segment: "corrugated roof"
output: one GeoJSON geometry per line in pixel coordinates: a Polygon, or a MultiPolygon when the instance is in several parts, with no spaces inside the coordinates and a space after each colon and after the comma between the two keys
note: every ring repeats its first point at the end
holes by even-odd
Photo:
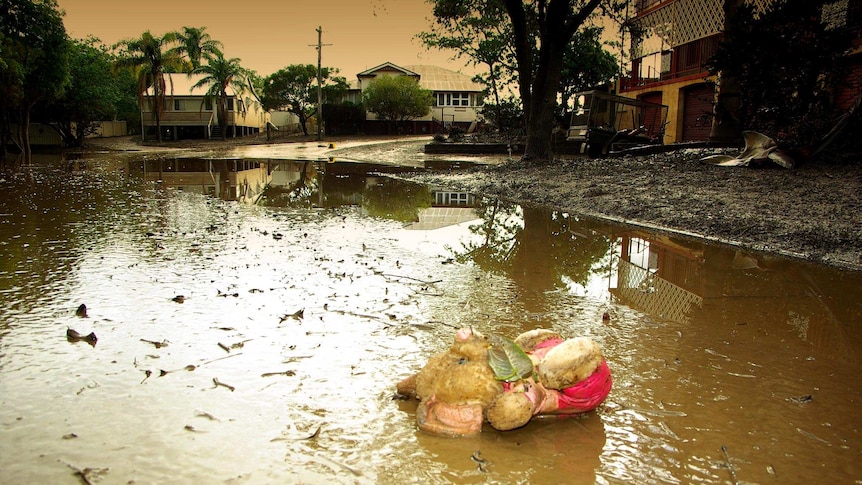
{"type": "MultiPolygon", "coordinates": [[[[362,76],[372,76],[374,72],[385,68],[386,70],[395,69],[407,73],[414,73],[420,76],[419,86],[432,91],[469,92],[482,92],[483,86],[472,81],[471,77],[460,73],[436,66],[428,65],[419,65],[399,66],[387,62],[357,74],[357,77],[362,76]]],[[[358,79],[353,79],[348,82],[350,89],[359,90],[359,83],[358,79]]]]}
{"type": "Polygon", "coordinates": [[[482,85],[473,82],[470,76],[436,66],[426,65],[410,65],[401,67],[420,75],[420,84],[423,88],[435,91],[479,92],[483,90],[482,85]]]}
{"type": "MultiPolygon", "coordinates": [[[[167,91],[167,95],[180,96],[204,96],[210,86],[205,86],[192,89],[195,84],[206,76],[203,74],[194,74],[190,75],[183,73],[174,73],[172,74],[165,74],[165,80],[167,91]],[[173,85],[173,91],[170,90],[173,85]]],[[[237,95],[232,86],[228,86],[227,91],[228,95],[237,95]]],[[[147,91],[147,95],[152,95],[152,86],[147,91]]]]}

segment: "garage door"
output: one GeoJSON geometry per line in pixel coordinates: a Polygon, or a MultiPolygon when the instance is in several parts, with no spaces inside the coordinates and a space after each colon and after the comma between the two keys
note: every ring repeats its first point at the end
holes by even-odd
{"type": "Polygon", "coordinates": [[[696,84],[684,89],[683,94],[683,116],[682,141],[708,141],[713,117],[713,108],[714,90],[711,85],[703,84],[696,84]]]}

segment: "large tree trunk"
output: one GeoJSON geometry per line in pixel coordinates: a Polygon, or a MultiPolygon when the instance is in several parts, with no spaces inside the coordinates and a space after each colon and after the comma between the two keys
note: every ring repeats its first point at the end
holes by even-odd
{"type": "Polygon", "coordinates": [[[551,137],[554,126],[554,113],[561,75],[564,50],[576,31],[603,0],[589,0],[578,12],[574,12],[568,0],[538,1],[538,15],[540,47],[535,73],[533,69],[531,47],[532,39],[529,37],[523,1],[505,0],[505,7],[512,23],[518,68],[519,86],[526,120],[527,136],[525,151],[523,159],[531,161],[548,160],[552,158],[551,137]]]}
{"type": "MultiPolygon", "coordinates": [[[[741,140],[742,126],[740,116],[740,87],[736,78],[725,73],[720,73],[718,83],[718,91],[710,133],[708,141],[721,143],[734,142],[741,140]]],[[[723,0],[724,17],[724,34],[726,38],[733,35],[739,10],[743,0],[723,0]]]]}

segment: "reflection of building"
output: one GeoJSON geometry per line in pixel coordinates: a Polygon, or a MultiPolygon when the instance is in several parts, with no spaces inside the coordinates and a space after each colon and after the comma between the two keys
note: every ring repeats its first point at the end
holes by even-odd
{"type": "Polygon", "coordinates": [[[141,173],[145,181],[159,182],[164,186],[202,194],[217,195],[226,200],[254,201],[271,179],[267,164],[259,160],[179,158],[175,159],[166,159],[148,160],[130,163],[130,173],[141,173]]]}
{"type": "Polygon", "coordinates": [[[677,322],[687,322],[689,312],[695,307],[700,307],[703,301],[703,249],[689,247],[664,236],[649,235],[635,231],[622,233],[621,251],[618,264],[617,287],[608,289],[614,296],[627,305],[643,312],[677,322]]]}
{"type": "Polygon", "coordinates": [[[432,207],[419,210],[417,222],[410,224],[406,228],[412,230],[431,230],[475,220],[479,217],[476,212],[476,197],[470,193],[431,189],[434,200],[432,207]]]}

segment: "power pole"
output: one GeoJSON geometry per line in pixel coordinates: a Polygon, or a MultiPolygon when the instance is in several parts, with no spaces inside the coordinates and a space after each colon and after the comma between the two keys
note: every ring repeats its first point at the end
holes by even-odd
{"type": "Polygon", "coordinates": [[[318,44],[315,46],[318,52],[317,77],[318,84],[317,89],[318,98],[317,109],[317,141],[322,141],[322,82],[321,77],[322,69],[321,65],[322,51],[322,46],[330,46],[333,44],[322,44],[322,26],[319,26],[316,30],[318,34],[318,44]]]}

